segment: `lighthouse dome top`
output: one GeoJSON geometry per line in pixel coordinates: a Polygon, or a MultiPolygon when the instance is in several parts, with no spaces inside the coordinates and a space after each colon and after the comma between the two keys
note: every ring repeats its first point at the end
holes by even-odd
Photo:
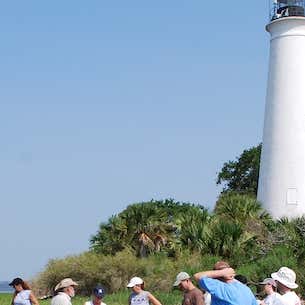
{"type": "Polygon", "coordinates": [[[269,0],[271,1],[270,10],[270,20],[274,20],[276,19],[294,16],[305,17],[305,0],[269,0]]]}

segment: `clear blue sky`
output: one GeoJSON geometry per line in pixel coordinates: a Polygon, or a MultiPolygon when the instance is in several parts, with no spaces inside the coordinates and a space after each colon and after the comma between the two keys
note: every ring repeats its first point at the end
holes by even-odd
{"type": "Polygon", "coordinates": [[[220,190],[215,183],[217,173],[225,161],[235,158],[244,149],[259,143],[262,137],[269,39],[264,27],[268,20],[268,1],[186,1],[158,0],[152,1],[134,0],[100,1],[56,0],[52,1],[6,1],[1,4],[0,15],[1,47],[0,99],[1,103],[0,119],[1,145],[0,157],[1,247],[1,264],[0,281],[18,276],[29,279],[42,270],[50,258],[61,258],[70,254],[77,254],[88,249],[90,236],[98,230],[98,224],[124,209],[128,204],[145,200],[172,198],[212,207],[220,190]]]}

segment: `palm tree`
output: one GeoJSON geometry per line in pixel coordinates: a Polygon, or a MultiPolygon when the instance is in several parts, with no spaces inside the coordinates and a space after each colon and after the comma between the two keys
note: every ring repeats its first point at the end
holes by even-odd
{"type": "Polygon", "coordinates": [[[203,249],[203,240],[205,235],[206,223],[209,218],[209,212],[203,207],[188,203],[184,203],[176,202],[170,198],[164,201],[153,201],[132,204],[116,216],[109,219],[108,223],[100,225],[100,228],[97,234],[91,238],[91,248],[97,252],[114,254],[115,253],[129,247],[135,251],[139,257],[145,257],[152,253],[165,251],[170,255],[175,255],[176,250],[181,246],[189,245],[192,250],[203,249]]]}
{"type": "MultiPolygon", "coordinates": [[[[268,252],[271,246],[270,238],[269,227],[273,222],[271,216],[264,210],[259,202],[252,196],[232,192],[228,192],[221,195],[218,200],[214,209],[215,215],[219,222],[224,222],[226,225],[229,224],[228,228],[219,228],[222,235],[226,239],[226,234],[232,234],[235,230],[235,237],[239,235],[238,239],[233,238],[231,242],[236,245],[237,249],[241,246],[241,252],[245,252],[249,257],[255,257],[263,255],[268,252]],[[256,245],[252,244],[255,239],[256,245]]],[[[230,244],[229,240],[226,241],[230,244]]]]}
{"type": "Polygon", "coordinates": [[[212,254],[232,259],[234,256],[239,255],[245,256],[246,254],[250,254],[250,249],[252,249],[256,242],[256,236],[244,230],[243,229],[241,224],[228,221],[223,221],[215,218],[215,221],[211,224],[209,233],[209,237],[206,241],[206,245],[210,252],[212,254]]]}
{"type": "Polygon", "coordinates": [[[178,224],[179,232],[178,238],[183,246],[193,251],[197,251],[201,252],[201,251],[205,250],[205,241],[207,237],[210,220],[210,216],[208,212],[205,208],[198,206],[190,206],[187,211],[183,211],[180,215],[178,215],[176,223],[178,224]]]}
{"type": "Polygon", "coordinates": [[[121,213],[118,215],[127,223],[127,238],[136,250],[140,257],[144,257],[153,252],[159,252],[162,248],[166,246],[167,242],[172,239],[173,234],[175,230],[175,224],[168,218],[170,218],[165,209],[161,209],[160,204],[155,204],[152,202],[146,202],[130,205],[121,213]]]}
{"type": "Polygon", "coordinates": [[[265,220],[270,220],[271,218],[269,214],[263,209],[261,205],[254,197],[247,195],[240,194],[232,192],[227,192],[229,193],[222,194],[219,198],[216,204],[214,211],[217,215],[243,224],[250,218],[265,220]]]}
{"type": "Polygon", "coordinates": [[[99,230],[96,235],[92,236],[90,240],[91,245],[91,249],[97,252],[105,254],[114,254],[117,252],[122,250],[129,245],[125,242],[125,237],[127,233],[127,227],[125,221],[121,221],[123,220],[117,216],[112,216],[108,221],[108,223],[102,223],[99,228],[99,230]]]}

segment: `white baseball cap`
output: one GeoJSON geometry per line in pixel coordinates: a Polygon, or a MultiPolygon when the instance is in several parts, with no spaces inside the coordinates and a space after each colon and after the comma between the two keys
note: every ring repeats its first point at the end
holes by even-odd
{"type": "Polygon", "coordinates": [[[262,282],[258,283],[261,285],[265,285],[269,284],[267,285],[273,285],[271,286],[277,287],[276,281],[274,279],[270,278],[265,278],[262,282]]]}
{"type": "Polygon", "coordinates": [[[179,286],[179,285],[181,282],[182,281],[190,278],[190,275],[188,273],[184,272],[181,272],[177,275],[176,280],[173,285],[174,286],[179,286]]]}
{"type": "Polygon", "coordinates": [[[140,285],[144,283],[144,281],[139,277],[135,277],[131,278],[131,279],[127,285],[128,288],[131,288],[135,286],[136,285],[140,285]]]}

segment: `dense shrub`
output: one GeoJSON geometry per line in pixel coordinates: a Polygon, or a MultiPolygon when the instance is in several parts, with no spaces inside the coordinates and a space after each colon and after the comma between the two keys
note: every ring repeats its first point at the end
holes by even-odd
{"type": "Polygon", "coordinates": [[[108,292],[126,291],[126,284],[131,277],[136,275],[144,278],[148,288],[153,291],[169,292],[172,288],[172,284],[178,272],[185,271],[191,274],[203,270],[210,270],[216,261],[222,259],[227,260],[240,273],[248,277],[250,281],[256,283],[276,271],[282,266],[287,266],[295,270],[297,274],[297,280],[300,286],[299,291],[303,292],[305,281],[305,277],[300,271],[304,268],[305,248],[305,217],[292,220],[283,219],[275,222],[264,210],[254,197],[227,192],[220,196],[214,211],[210,214],[204,207],[178,203],[171,200],[158,202],[152,201],[143,205],[137,204],[126,209],[126,215],[122,212],[118,218],[112,217],[108,224],[104,224],[94,240],[98,246],[89,251],[77,256],[71,256],[61,259],[50,260],[43,272],[37,276],[34,282],[38,295],[50,294],[55,285],[63,278],[71,277],[80,283],[79,293],[83,295],[89,295],[93,286],[97,283],[104,285],[108,292]],[[130,213],[135,216],[136,221],[129,223],[130,213]],[[164,216],[161,222],[158,216],[159,208],[164,216]],[[110,250],[104,252],[100,250],[109,246],[110,250]],[[117,246],[121,242],[123,247],[117,246]],[[141,224],[141,219],[146,219],[141,224]]]}

